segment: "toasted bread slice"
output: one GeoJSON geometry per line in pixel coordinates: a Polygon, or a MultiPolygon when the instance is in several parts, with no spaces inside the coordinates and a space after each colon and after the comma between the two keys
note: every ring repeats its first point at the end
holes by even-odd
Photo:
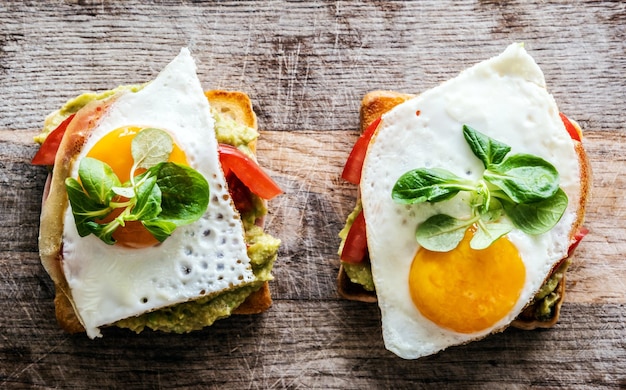
{"type": "MultiPolygon", "coordinates": [[[[51,191],[51,188],[61,188],[64,178],[68,176],[73,158],[83,144],[82,140],[88,133],[91,124],[96,122],[98,118],[81,116],[80,111],[73,121],[80,121],[86,131],[73,131],[70,138],[62,142],[67,143],[65,149],[69,153],[57,156],[54,169],[58,173],[53,180],[53,174],[48,175],[42,201],[42,212],[39,245],[42,264],[55,284],[55,312],[57,320],[61,327],[69,333],[76,333],[85,331],[73,308],[70,290],[63,272],[61,259],[63,227],[61,221],[67,202],[64,191],[51,191]]],[[[257,129],[257,119],[248,96],[244,92],[233,91],[211,90],[204,93],[213,108],[223,115],[227,115],[236,122],[252,128],[257,129]]],[[[233,311],[233,314],[255,314],[260,313],[268,309],[272,303],[271,295],[268,282],[264,282],[261,288],[249,295],[243,303],[233,311]]],[[[256,140],[248,145],[252,151],[256,152],[256,140]]],[[[259,218],[255,223],[262,227],[264,218],[259,218]]],[[[106,101],[101,101],[89,103],[106,106],[106,101]]]]}
{"type": "MultiPolygon", "coordinates": [[[[408,94],[391,91],[381,91],[369,92],[363,97],[360,110],[360,129],[362,133],[372,122],[397,105],[402,103],[415,96],[408,94]]],[[[584,220],[585,209],[590,195],[591,178],[591,167],[582,144],[575,140],[575,149],[578,156],[580,170],[581,194],[577,212],[577,219],[569,233],[570,243],[575,241],[574,237],[581,227],[584,220]]],[[[535,319],[528,313],[532,312],[532,307],[527,308],[511,325],[519,329],[530,330],[537,328],[548,328],[557,323],[565,292],[565,277],[566,267],[560,268],[561,263],[555,266],[548,278],[555,272],[563,272],[563,277],[555,289],[558,299],[554,306],[554,314],[549,320],[541,321],[535,319]]],[[[346,299],[370,303],[378,301],[375,292],[365,290],[358,284],[352,282],[346,273],[344,267],[340,266],[337,281],[338,291],[340,295],[346,299]]]]}

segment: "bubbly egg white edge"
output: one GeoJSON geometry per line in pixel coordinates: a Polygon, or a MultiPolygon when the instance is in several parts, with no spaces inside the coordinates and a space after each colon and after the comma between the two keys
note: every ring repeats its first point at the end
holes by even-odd
{"type": "Polygon", "coordinates": [[[99,327],[126,318],[163,307],[197,298],[254,280],[244,240],[244,230],[237,211],[233,207],[219,162],[213,121],[208,103],[196,73],[195,63],[187,49],[183,48],[180,53],[155,79],[139,92],[123,94],[111,105],[84,146],[73,165],[71,175],[77,177],[79,162],[103,135],[117,128],[130,125],[161,128],[170,132],[176,142],[186,154],[191,167],[200,172],[209,181],[211,200],[204,216],[192,224],[177,228],[171,236],[158,246],[144,249],[130,249],[106,244],[93,235],[79,238],[70,206],[66,210],[64,220],[63,268],[79,315],[89,337],[100,336],[99,327]]]}
{"type": "Polygon", "coordinates": [[[367,225],[367,236],[373,275],[382,317],[384,341],[387,349],[406,359],[412,359],[435,353],[449,346],[461,344],[483,337],[508,325],[532,298],[555,263],[566,256],[569,243],[568,235],[575,220],[580,191],[578,159],[573,144],[560,119],[555,101],[546,90],[543,72],[520,44],[512,44],[500,55],[469,68],[456,77],[397,107],[383,116],[381,127],[368,149],[360,188],[367,225]],[[508,237],[518,250],[526,266],[526,281],[518,302],[508,315],[492,327],[476,334],[462,334],[441,328],[425,318],[413,304],[409,293],[408,276],[413,257],[419,248],[414,236],[416,226],[435,213],[443,212],[458,217],[468,217],[469,208],[460,197],[434,205],[401,206],[391,200],[391,189],[399,177],[408,170],[420,167],[442,167],[459,175],[477,179],[484,169],[482,164],[471,152],[462,135],[461,124],[466,124],[512,147],[511,154],[524,152],[537,155],[554,164],[560,174],[560,185],[569,197],[568,208],[559,223],[550,232],[533,237],[514,229],[508,237]],[[536,126],[541,126],[540,137],[536,126]]]}

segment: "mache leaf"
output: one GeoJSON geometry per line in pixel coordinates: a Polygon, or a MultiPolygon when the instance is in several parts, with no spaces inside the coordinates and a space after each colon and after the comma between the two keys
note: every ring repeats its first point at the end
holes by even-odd
{"type": "Polygon", "coordinates": [[[432,251],[443,252],[447,252],[457,247],[460,242],[463,238],[467,228],[473,222],[458,219],[445,214],[436,214],[419,225],[416,231],[416,238],[418,243],[423,247],[432,251]]]}
{"type": "Polygon", "coordinates": [[[207,209],[209,201],[209,185],[205,178],[198,172],[190,167],[174,163],[168,162],[159,164],[149,169],[146,173],[156,176],[156,183],[160,189],[162,196],[161,206],[162,210],[158,217],[161,220],[166,220],[174,223],[178,226],[185,225],[193,222],[201,217],[207,209]]]}
{"type": "Polygon", "coordinates": [[[537,156],[526,154],[516,154],[510,156],[501,163],[490,167],[484,174],[484,179],[499,188],[516,203],[532,203],[552,197],[556,192],[559,187],[559,176],[558,172],[554,166],[545,160],[537,156]]]}
{"type": "Polygon", "coordinates": [[[165,131],[155,128],[145,128],[136,134],[131,143],[131,153],[134,160],[134,163],[137,168],[143,168],[147,169],[159,163],[167,161],[173,149],[173,141],[170,135],[165,131]]]}
{"type": "Polygon", "coordinates": [[[489,222],[491,223],[477,224],[478,228],[474,235],[470,241],[470,248],[476,250],[481,250],[488,247],[499,238],[509,233],[513,228],[512,224],[495,222],[489,222]]]}
{"type": "Polygon", "coordinates": [[[438,202],[449,199],[456,195],[460,191],[474,190],[473,182],[461,178],[449,171],[438,168],[419,168],[407,172],[400,177],[395,184],[392,190],[392,199],[398,203],[407,204],[414,204],[426,202],[438,202]]]}
{"type": "Polygon", "coordinates": [[[505,156],[511,149],[511,147],[488,136],[478,131],[467,125],[463,125],[463,135],[475,156],[479,158],[483,163],[484,167],[488,168],[492,165],[498,164],[503,161],[505,156]]]}
{"type": "Polygon", "coordinates": [[[552,197],[534,203],[518,204],[507,200],[501,201],[506,214],[515,226],[525,233],[532,235],[536,235],[544,233],[552,229],[559,221],[567,208],[568,202],[568,198],[565,192],[560,187],[552,197]]]}
{"type": "Polygon", "coordinates": [[[70,177],[65,180],[65,185],[78,233],[82,237],[89,235],[91,231],[86,224],[87,222],[96,218],[103,218],[112,210],[108,205],[104,205],[93,199],[88,196],[79,182],[75,179],[70,177]]]}
{"type": "Polygon", "coordinates": [[[110,201],[114,194],[111,188],[121,185],[117,176],[109,165],[99,160],[89,157],[85,157],[80,161],[78,173],[82,186],[90,198],[99,204],[106,205],[110,201]]]}
{"type": "Polygon", "coordinates": [[[134,187],[130,186],[131,187],[121,186],[116,186],[112,187],[112,190],[115,194],[129,199],[134,197],[135,195],[135,191],[134,187]]]}
{"type": "Polygon", "coordinates": [[[149,220],[157,217],[162,210],[161,206],[162,196],[161,190],[157,184],[157,178],[153,176],[148,176],[137,185],[135,189],[136,197],[136,202],[130,215],[125,220],[149,220]]]}
{"type": "Polygon", "coordinates": [[[170,236],[176,228],[178,226],[173,222],[169,221],[160,219],[155,219],[153,220],[142,221],[143,226],[160,242],[162,242],[170,236]]]}
{"type": "Polygon", "coordinates": [[[90,232],[99,238],[104,242],[109,245],[115,244],[115,240],[111,236],[119,225],[115,220],[111,222],[106,224],[100,224],[93,221],[87,221],[86,225],[90,232]]]}

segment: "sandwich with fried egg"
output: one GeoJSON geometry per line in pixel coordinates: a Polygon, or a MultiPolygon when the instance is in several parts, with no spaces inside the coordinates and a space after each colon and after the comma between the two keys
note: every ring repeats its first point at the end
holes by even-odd
{"type": "Polygon", "coordinates": [[[195,61],[184,47],[178,56],[149,83],[121,87],[101,93],[87,93],[73,99],[46,118],[43,131],[35,140],[41,144],[32,164],[49,166],[49,174],[43,196],[39,240],[41,262],[55,284],[55,315],[62,328],[71,333],[84,332],[91,338],[99,337],[103,328],[116,326],[140,332],[146,328],[169,332],[183,333],[200,329],[232,314],[255,314],[267,310],[271,304],[269,286],[280,241],[264,231],[267,201],[283,192],[259,166],[256,159],[257,120],[248,96],[241,92],[203,89],[197,75],[195,61]]]}
{"type": "Polygon", "coordinates": [[[585,209],[590,194],[591,170],[583,147],[581,126],[559,112],[553,97],[547,91],[543,72],[521,44],[512,44],[501,54],[464,70],[456,77],[419,95],[374,90],[363,98],[360,111],[361,133],[344,167],[343,178],[359,187],[356,205],[340,234],[341,240],[338,292],[347,299],[378,303],[381,311],[385,347],[402,358],[413,359],[436,353],[450,346],[464,344],[512,326],[523,329],[547,328],[556,323],[565,292],[565,274],[575,248],[588,231],[583,225],[585,209]]]}

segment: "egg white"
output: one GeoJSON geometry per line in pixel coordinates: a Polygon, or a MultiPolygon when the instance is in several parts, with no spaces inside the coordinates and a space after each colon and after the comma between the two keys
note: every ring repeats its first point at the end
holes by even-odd
{"type": "Polygon", "coordinates": [[[555,101],[547,91],[542,71],[520,44],[512,44],[500,55],[469,68],[456,77],[398,106],[383,116],[380,128],[369,146],[363,169],[360,190],[367,227],[367,237],[373,277],[382,317],[383,336],[386,348],[403,358],[412,359],[435,353],[447,347],[478,339],[507,326],[533,297],[554,265],[566,255],[569,243],[568,235],[575,220],[580,191],[578,159],[573,144],[560,119],[555,101]],[[568,208],[559,223],[547,233],[537,236],[529,236],[516,229],[507,236],[518,250],[526,268],[526,280],[520,297],[512,310],[491,328],[472,334],[462,334],[442,328],[424,317],[414,305],[410,296],[408,281],[409,269],[419,246],[415,238],[416,226],[431,216],[442,212],[457,217],[468,217],[470,212],[462,194],[446,202],[408,206],[396,204],[391,197],[392,186],[403,173],[419,167],[441,167],[463,177],[478,179],[484,170],[481,161],[473,155],[462,134],[463,123],[513,147],[511,153],[528,153],[540,156],[553,164],[560,173],[560,185],[569,198],[568,208]]]}
{"type": "Polygon", "coordinates": [[[160,128],[169,132],[187,156],[190,166],[202,174],[209,183],[211,200],[204,216],[192,224],[177,228],[171,236],[158,246],[142,249],[132,249],[107,245],[94,235],[79,237],[70,206],[66,210],[64,220],[63,251],[63,269],[70,288],[76,309],[89,337],[100,336],[99,327],[126,318],[228,289],[254,280],[245,244],[243,227],[237,211],[233,207],[224,176],[219,164],[214,124],[209,105],[195,71],[195,62],[186,48],[150,83],[137,93],[129,92],[118,98],[108,109],[99,122],[73,165],[71,175],[76,178],[79,162],[104,134],[121,127],[131,125],[160,128]]]}

